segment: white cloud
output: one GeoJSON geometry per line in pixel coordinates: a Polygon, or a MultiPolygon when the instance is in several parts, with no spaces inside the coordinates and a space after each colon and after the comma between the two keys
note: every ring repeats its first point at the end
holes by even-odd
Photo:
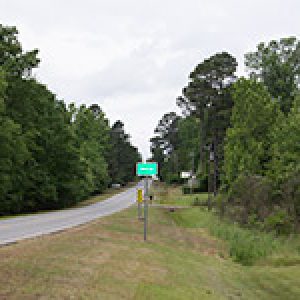
{"type": "Polygon", "coordinates": [[[291,35],[299,36],[300,24],[299,14],[300,4],[298,0],[243,0],[188,0],[184,1],[174,0],[109,0],[61,1],[57,0],[47,1],[29,0],[25,1],[7,0],[0,0],[0,15],[3,25],[16,25],[20,32],[20,39],[25,49],[40,48],[41,66],[36,72],[38,77],[61,98],[68,102],[74,101],[78,103],[98,103],[112,120],[120,119],[124,121],[126,129],[130,132],[133,141],[145,155],[149,154],[149,139],[158,120],[163,114],[176,109],[175,100],[182,88],[187,82],[189,72],[202,60],[216,52],[227,51],[236,56],[240,64],[239,73],[243,73],[243,54],[254,49],[258,42],[291,35]]]}

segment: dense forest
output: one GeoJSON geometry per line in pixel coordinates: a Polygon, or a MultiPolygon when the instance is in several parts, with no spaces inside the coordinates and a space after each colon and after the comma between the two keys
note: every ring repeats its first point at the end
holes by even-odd
{"type": "Polygon", "coordinates": [[[32,74],[32,70],[39,66],[38,50],[24,52],[18,38],[17,28],[0,25],[0,215],[55,209],[69,206],[85,199],[92,194],[100,193],[112,183],[125,184],[134,179],[134,164],[141,159],[137,149],[131,144],[129,135],[125,132],[123,123],[119,120],[111,126],[102,109],[96,104],[88,107],[84,105],[77,107],[73,104],[68,105],[51,92],[45,85],[37,81],[32,74]]]}
{"type": "Polygon", "coordinates": [[[217,53],[197,64],[190,74],[187,85],[183,88],[182,93],[176,100],[178,107],[183,111],[180,116],[173,112],[166,113],[158,123],[154,136],[151,140],[152,159],[158,161],[161,167],[161,179],[169,183],[182,183],[179,172],[191,170],[196,174],[199,183],[198,190],[214,193],[213,203],[206,202],[210,209],[212,204],[220,214],[243,224],[266,230],[275,230],[279,233],[289,232],[299,229],[300,221],[300,50],[300,43],[294,36],[259,44],[256,50],[245,55],[245,66],[249,76],[239,78],[236,74],[237,62],[233,56],[226,52],[217,53]]]}

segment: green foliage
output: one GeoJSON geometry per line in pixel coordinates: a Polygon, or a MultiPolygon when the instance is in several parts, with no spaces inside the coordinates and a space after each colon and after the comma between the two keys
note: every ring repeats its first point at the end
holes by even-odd
{"type": "Polygon", "coordinates": [[[22,135],[21,126],[5,115],[6,110],[5,107],[4,98],[6,85],[4,73],[0,68],[0,146],[0,191],[0,214],[7,213],[15,211],[20,212],[22,209],[22,189],[24,184],[23,181],[25,174],[23,167],[29,155],[25,139],[22,135]]]}
{"type": "Polygon", "coordinates": [[[213,230],[213,234],[228,241],[230,244],[230,255],[235,261],[243,264],[244,265],[252,265],[256,261],[261,258],[263,258],[272,253],[277,245],[274,241],[273,236],[265,234],[265,236],[258,232],[246,231],[236,226],[229,229],[229,228],[224,229],[219,227],[213,230]]]}
{"type": "Polygon", "coordinates": [[[113,125],[110,132],[110,141],[111,147],[108,156],[110,175],[112,183],[116,183],[125,184],[130,181],[134,180],[135,176],[135,166],[137,162],[141,161],[141,157],[136,147],[132,146],[130,142],[130,136],[125,132],[124,128],[124,124],[118,120],[113,125]]]}
{"type": "Polygon", "coordinates": [[[191,188],[188,186],[183,186],[182,189],[183,194],[193,194],[198,193],[207,192],[207,189],[203,188],[202,186],[198,186],[191,188]]]}
{"type": "Polygon", "coordinates": [[[225,156],[224,169],[227,183],[233,183],[238,176],[244,173],[261,175],[265,174],[270,157],[270,136],[273,126],[278,118],[278,109],[265,87],[260,83],[253,80],[249,80],[242,78],[235,83],[232,90],[232,94],[234,102],[234,106],[232,111],[231,126],[227,132],[225,146],[225,156]]]}
{"type": "Polygon", "coordinates": [[[272,254],[280,245],[280,241],[276,239],[272,233],[264,233],[251,229],[243,228],[236,224],[231,223],[224,220],[220,220],[217,216],[202,210],[189,209],[184,211],[176,212],[172,216],[177,224],[186,227],[199,228],[207,228],[211,234],[227,242],[229,253],[233,260],[244,265],[252,265],[258,260],[272,254]]]}
{"type": "MultiPolygon", "coordinates": [[[[299,91],[300,65],[300,43],[294,36],[267,43],[260,43],[255,51],[245,54],[245,63],[250,73],[250,79],[241,78],[236,81],[235,73],[237,65],[235,58],[225,52],[215,54],[198,64],[190,74],[188,84],[182,89],[182,96],[177,98],[177,104],[182,110],[184,116],[180,117],[173,113],[164,114],[155,131],[156,135],[151,141],[152,158],[160,163],[162,179],[168,182],[176,182],[180,171],[196,170],[197,177],[202,179],[202,187],[212,182],[216,195],[217,185],[221,183],[220,192],[227,195],[221,198],[214,198],[216,206],[220,212],[239,222],[256,228],[275,231],[279,233],[289,232],[300,227],[300,146],[299,142],[300,130],[300,95],[299,91]]],[[[184,186],[183,193],[189,193],[190,189],[184,186]]]]}
{"type": "Polygon", "coordinates": [[[178,184],[183,183],[183,179],[181,178],[180,177],[179,173],[168,173],[166,177],[165,178],[166,183],[171,184],[178,184]]]}
{"type": "Polygon", "coordinates": [[[182,109],[185,114],[191,114],[196,116],[200,121],[200,139],[198,147],[201,160],[201,171],[204,175],[207,172],[205,167],[207,158],[204,152],[209,144],[214,153],[214,170],[216,181],[218,181],[223,163],[224,151],[223,146],[226,130],[230,124],[230,119],[232,104],[232,99],[229,92],[231,84],[236,80],[235,72],[237,65],[236,59],[227,52],[224,52],[215,54],[197,65],[194,70],[190,73],[190,80],[187,86],[183,88],[183,96],[177,98],[177,105],[182,109]]]}
{"type": "Polygon", "coordinates": [[[167,173],[174,174],[178,174],[182,171],[192,170],[194,173],[201,172],[203,176],[207,173],[206,166],[206,155],[203,149],[209,144],[213,144],[215,155],[215,167],[216,177],[218,177],[223,163],[223,142],[226,130],[229,125],[232,103],[229,87],[235,79],[235,73],[237,65],[235,58],[225,52],[213,55],[196,66],[194,70],[190,73],[188,85],[183,90],[183,95],[177,98],[177,104],[183,111],[184,116],[180,118],[173,112],[164,115],[159,122],[155,132],[156,136],[151,139],[151,144],[152,158],[160,163],[162,179],[165,180],[170,177],[167,173]]]}
{"type": "Polygon", "coordinates": [[[157,162],[160,167],[160,175],[162,179],[170,183],[173,179],[177,180],[180,168],[179,167],[179,159],[177,151],[179,147],[178,130],[178,124],[181,118],[174,113],[175,112],[171,112],[163,115],[163,116],[159,121],[157,126],[155,129],[155,136],[150,140],[151,144],[152,160],[157,162]]]}
{"type": "Polygon", "coordinates": [[[205,176],[200,176],[202,177],[198,178],[199,182],[199,190],[202,192],[208,192],[208,177],[207,175],[203,175],[205,176]]]}
{"type": "Polygon", "coordinates": [[[294,96],[297,91],[299,83],[300,65],[300,42],[294,37],[289,37],[287,38],[283,38],[278,41],[274,40],[270,41],[268,44],[260,43],[257,47],[257,51],[248,53],[245,56],[245,63],[251,73],[251,77],[258,78],[262,80],[271,95],[279,101],[282,112],[288,113],[291,109],[294,96]]]}
{"type": "Polygon", "coordinates": [[[299,226],[300,222],[300,169],[298,168],[294,170],[296,171],[291,172],[289,175],[280,186],[281,196],[280,201],[281,199],[281,206],[285,208],[288,212],[291,217],[295,220],[295,223],[296,227],[299,226]]]}
{"type": "Polygon", "coordinates": [[[200,158],[200,151],[199,146],[201,139],[200,121],[194,116],[186,116],[188,117],[182,118],[178,121],[178,129],[177,134],[178,138],[178,142],[176,154],[178,158],[178,165],[179,171],[186,171],[191,170],[195,173],[200,162],[199,160],[200,158]]]}
{"type": "Polygon", "coordinates": [[[289,215],[287,211],[283,209],[278,209],[278,210],[271,213],[265,220],[264,225],[267,230],[272,231],[276,231],[276,233],[281,234],[288,234],[292,232],[293,230],[293,226],[294,222],[293,218],[289,215]]]}
{"type": "Polygon", "coordinates": [[[296,171],[300,168],[300,147],[299,143],[300,129],[300,95],[297,95],[293,103],[292,108],[290,112],[287,116],[282,116],[276,123],[273,127],[271,138],[272,144],[272,160],[269,167],[270,170],[268,174],[270,178],[278,184],[280,184],[286,180],[290,175],[292,173],[296,171]]]}
{"type": "MultiPolygon", "coordinates": [[[[236,59],[226,52],[221,53],[218,53],[206,59],[202,62],[198,64],[190,74],[190,82],[183,90],[183,96],[178,98],[177,101],[178,106],[182,108],[185,113],[189,114],[193,113],[202,120],[204,120],[204,116],[209,104],[214,108],[214,112],[210,114],[209,119],[215,119],[216,115],[224,109],[230,108],[231,104],[228,101],[226,89],[235,79],[235,73],[237,65],[236,59]]],[[[217,123],[208,122],[207,126],[212,129],[216,127],[217,123]]],[[[209,133],[206,129],[206,134],[210,134],[209,133]]]]}
{"type": "Polygon", "coordinates": [[[240,175],[232,184],[229,192],[229,196],[228,200],[232,206],[235,206],[236,208],[231,215],[231,218],[245,224],[249,223],[249,218],[254,215],[257,216],[258,220],[262,221],[268,213],[268,206],[270,205],[272,194],[272,186],[268,179],[264,177],[255,175],[240,175]]]}
{"type": "Polygon", "coordinates": [[[71,118],[63,102],[57,100],[53,94],[43,85],[32,79],[16,78],[10,82],[6,103],[8,116],[22,126],[22,130],[26,143],[30,155],[24,167],[26,175],[24,179],[23,199],[23,210],[28,211],[43,209],[50,209],[66,206],[76,202],[78,199],[76,195],[77,180],[80,176],[78,163],[79,157],[75,142],[75,136],[71,126],[71,118]]]}
{"type": "Polygon", "coordinates": [[[163,180],[169,183],[181,183],[183,182],[180,176],[180,171],[191,171],[195,172],[199,163],[199,153],[200,131],[200,127],[199,120],[194,116],[189,116],[182,118],[178,117],[175,113],[170,113],[163,116],[155,130],[156,136],[151,139],[151,145],[152,159],[158,162],[161,170],[160,174],[163,180]]]}
{"type": "Polygon", "coordinates": [[[38,50],[34,50],[26,52],[23,52],[21,45],[17,38],[18,31],[17,31],[16,27],[7,27],[0,24],[0,65],[6,72],[8,77],[17,77],[28,76],[33,68],[37,66],[40,60],[37,57],[38,50]]]}
{"type": "Polygon", "coordinates": [[[269,168],[267,174],[271,181],[272,180],[274,189],[277,193],[276,201],[282,209],[284,209],[297,226],[300,220],[300,147],[299,143],[300,129],[300,98],[299,95],[295,98],[291,111],[286,116],[282,116],[274,126],[271,137],[272,145],[271,152],[272,158],[268,166],[269,168]]]}
{"type": "Polygon", "coordinates": [[[108,167],[105,159],[106,151],[106,145],[109,140],[109,131],[110,129],[103,113],[96,114],[91,110],[82,105],[73,117],[75,120],[73,125],[77,140],[76,143],[79,147],[80,159],[79,157],[81,167],[84,171],[80,181],[82,197],[85,197],[94,192],[100,192],[104,190],[109,182],[108,167]]]}
{"type": "MultiPolygon", "coordinates": [[[[45,86],[30,76],[32,68],[38,66],[37,50],[23,52],[21,45],[17,38],[17,30],[13,27],[5,27],[0,24],[0,172],[0,215],[41,210],[55,209],[72,205],[93,194],[102,192],[112,180],[108,171],[108,166],[111,161],[111,149],[115,146],[108,120],[98,105],[92,105],[89,109],[82,105],[78,110],[73,104],[68,107],[60,100],[45,86]]],[[[140,159],[137,149],[133,147],[128,139],[124,143],[118,144],[118,151],[124,155],[125,159],[117,161],[119,168],[124,171],[121,176],[123,184],[132,179],[135,162],[140,159]]]]}
{"type": "MultiPolygon", "coordinates": [[[[290,190],[290,194],[286,189],[284,197],[281,193],[279,196],[273,191],[273,183],[267,177],[250,175],[240,175],[232,185],[227,199],[226,200],[226,216],[242,224],[261,230],[272,231],[278,234],[287,234],[293,232],[295,228],[296,205],[295,188],[299,190],[299,185],[289,182],[287,186],[290,190]]],[[[300,182],[297,179],[297,184],[300,182]]]]}
{"type": "Polygon", "coordinates": [[[233,93],[234,105],[232,117],[232,126],[227,133],[225,152],[225,164],[226,182],[229,187],[229,199],[226,213],[239,222],[268,230],[273,230],[279,233],[287,233],[293,231],[300,215],[299,204],[299,182],[300,151],[299,144],[300,129],[299,98],[295,98],[291,111],[286,115],[282,114],[278,108],[278,103],[273,101],[262,84],[252,80],[240,79],[234,86],[233,93]]]}

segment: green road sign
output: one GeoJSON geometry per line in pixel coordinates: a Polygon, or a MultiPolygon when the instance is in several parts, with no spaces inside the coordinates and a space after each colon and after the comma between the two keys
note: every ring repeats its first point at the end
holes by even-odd
{"type": "Polygon", "coordinates": [[[136,174],[139,176],[148,176],[157,175],[158,173],[158,164],[155,162],[151,162],[147,163],[137,163],[136,168],[136,174]]]}

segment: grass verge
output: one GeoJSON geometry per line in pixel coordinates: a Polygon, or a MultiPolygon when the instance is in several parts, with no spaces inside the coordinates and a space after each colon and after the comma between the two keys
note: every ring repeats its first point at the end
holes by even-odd
{"type": "Polygon", "coordinates": [[[169,205],[170,204],[181,206],[196,206],[207,201],[208,197],[208,193],[195,194],[191,194],[183,195],[182,192],[182,187],[180,186],[169,186],[163,183],[158,183],[156,182],[151,189],[152,194],[154,195],[155,201],[156,203],[169,205]]]}
{"type": "Polygon", "coordinates": [[[271,265],[243,266],[234,262],[230,257],[227,243],[210,235],[207,222],[215,222],[208,216],[205,221],[199,219],[204,218],[206,213],[198,208],[191,208],[170,213],[165,210],[150,207],[149,240],[145,243],[143,239],[143,225],[137,218],[136,206],[96,221],[58,234],[41,237],[0,248],[0,299],[165,299],[300,299],[300,268],[296,265],[275,266],[271,265]]]}
{"type": "Polygon", "coordinates": [[[232,223],[225,220],[220,220],[219,217],[209,212],[205,209],[189,209],[173,215],[174,221],[179,225],[188,228],[204,228],[208,230],[210,234],[227,242],[227,244],[230,257],[235,261],[245,265],[253,265],[254,263],[268,265],[275,264],[276,266],[289,264],[294,265],[300,264],[300,239],[298,235],[290,236],[276,236],[271,233],[261,232],[252,229],[242,228],[237,224],[232,223]]]}
{"type": "MultiPolygon", "coordinates": [[[[178,225],[188,228],[204,228],[208,230],[210,234],[225,241],[228,247],[230,257],[236,262],[246,265],[253,265],[253,263],[281,265],[300,265],[300,240],[299,235],[281,236],[276,236],[272,233],[263,232],[253,229],[243,228],[238,225],[227,220],[222,220],[215,214],[206,210],[208,209],[203,207],[198,210],[187,210],[173,214],[174,220],[178,225]]],[[[157,183],[153,188],[153,192],[158,203],[175,205],[182,204],[192,206],[197,202],[206,201],[207,194],[182,195],[181,187],[168,186],[161,183],[157,183]]]]}

